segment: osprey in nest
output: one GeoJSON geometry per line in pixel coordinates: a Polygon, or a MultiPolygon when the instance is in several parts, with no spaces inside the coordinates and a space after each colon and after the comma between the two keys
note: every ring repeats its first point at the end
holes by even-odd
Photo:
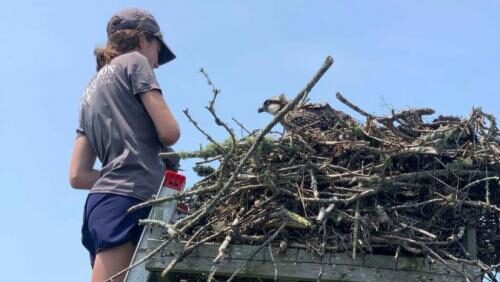
{"type": "MultiPolygon", "coordinates": [[[[339,125],[346,125],[346,124],[354,121],[350,116],[340,111],[338,111],[332,108],[326,103],[316,104],[318,103],[306,103],[291,110],[285,115],[282,121],[282,124],[286,130],[313,129],[327,130],[339,125]]],[[[267,112],[273,115],[278,114],[289,102],[285,95],[281,93],[281,95],[272,97],[264,101],[262,107],[258,109],[258,113],[267,112]]]]}

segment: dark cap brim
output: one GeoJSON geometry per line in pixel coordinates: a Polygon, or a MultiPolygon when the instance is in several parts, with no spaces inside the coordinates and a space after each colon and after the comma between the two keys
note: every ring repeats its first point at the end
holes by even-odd
{"type": "Polygon", "coordinates": [[[161,49],[159,54],[158,63],[160,65],[167,63],[175,59],[176,57],[175,55],[164,41],[162,36],[156,36],[160,42],[161,44],[161,49]]]}

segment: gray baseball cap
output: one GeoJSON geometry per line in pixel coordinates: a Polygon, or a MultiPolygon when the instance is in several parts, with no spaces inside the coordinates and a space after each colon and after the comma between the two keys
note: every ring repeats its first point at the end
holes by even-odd
{"type": "Polygon", "coordinates": [[[155,36],[161,43],[162,47],[159,54],[158,64],[161,65],[171,61],[176,58],[175,54],[170,49],[165,42],[159,26],[154,17],[148,12],[144,10],[136,8],[129,8],[120,11],[112,17],[108,23],[107,30],[107,34],[108,38],[116,31],[127,29],[133,29],[147,32],[155,36]]]}

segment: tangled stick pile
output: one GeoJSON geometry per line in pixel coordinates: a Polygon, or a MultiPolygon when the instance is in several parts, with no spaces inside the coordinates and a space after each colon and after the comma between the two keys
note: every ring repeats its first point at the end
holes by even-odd
{"type": "MultiPolygon", "coordinates": [[[[283,123],[287,130],[280,136],[266,134],[279,121],[287,121],[287,115],[300,116],[307,109],[306,96],[332,62],[330,57],[316,76],[297,97],[281,110],[267,127],[238,140],[227,125],[218,118],[212,106],[219,91],[214,87],[214,98],[208,108],[218,124],[227,128],[230,136],[225,143],[218,143],[202,130],[212,143],[203,150],[190,153],[178,153],[182,157],[202,157],[208,160],[196,166],[196,171],[205,176],[188,191],[175,196],[150,202],[147,205],[169,200],[179,199],[188,203],[193,213],[172,225],[165,225],[171,235],[166,242],[176,239],[187,240],[186,250],[177,261],[203,242],[221,242],[220,253],[216,261],[221,261],[230,244],[273,245],[285,252],[287,248],[305,248],[321,256],[326,251],[348,252],[352,256],[362,253],[423,256],[430,262],[452,260],[476,265],[486,272],[494,271],[498,266],[500,254],[500,140],[495,118],[475,107],[468,118],[440,116],[429,121],[425,116],[435,113],[430,109],[412,109],[393,113],[387,117],[377,117],[367,113],[337,93],[337,99],[366,118],[366,123],[362,124],[345,114],[334,111],[319,114],[317,122],[327,120],[331,123],[327,128],[306,122],[299,127],[283,123]],[[466,249],[466,235],[477,237],[477,259],[466,249]],[[206,165],[215,160],[219,162],[216,169],[206,165]]],[[[159,224],[144,219],[143,224],[159,224]]],[[[164,272],[173,268],[175,261],[164,272]]],[[[467,273],[461,273],[468,279],[467,273]]]]}

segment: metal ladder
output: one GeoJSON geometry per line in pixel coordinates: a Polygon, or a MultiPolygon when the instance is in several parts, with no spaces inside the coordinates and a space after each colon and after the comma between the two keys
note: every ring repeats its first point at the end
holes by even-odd
{"type": "MultiPolygon", "coordinates": [[[[184,188],[186,180],[186,177],[173,171],[166,170],[160,187],[157,194],[157,199],[173,195],[181,192],[184,188]]],[[[132,265],[144,258],[147,254],[148,250],[148,241],[151,239],[158,240],[162,238],[162,229],[158,227],[145,226],[132,259],[131,264],[132,265]]],[[[176,211],[177,205],[177,201],[168,201],[162,203],[159,205],[152,208],[148,218],[153,219],[162,220],[169,223],[171,222],[176,211]]],[[[157,277],[147,270],[144,263],[142,263],[128,271],[123,282],[154,282],[159,281],[157,277]]]]}

